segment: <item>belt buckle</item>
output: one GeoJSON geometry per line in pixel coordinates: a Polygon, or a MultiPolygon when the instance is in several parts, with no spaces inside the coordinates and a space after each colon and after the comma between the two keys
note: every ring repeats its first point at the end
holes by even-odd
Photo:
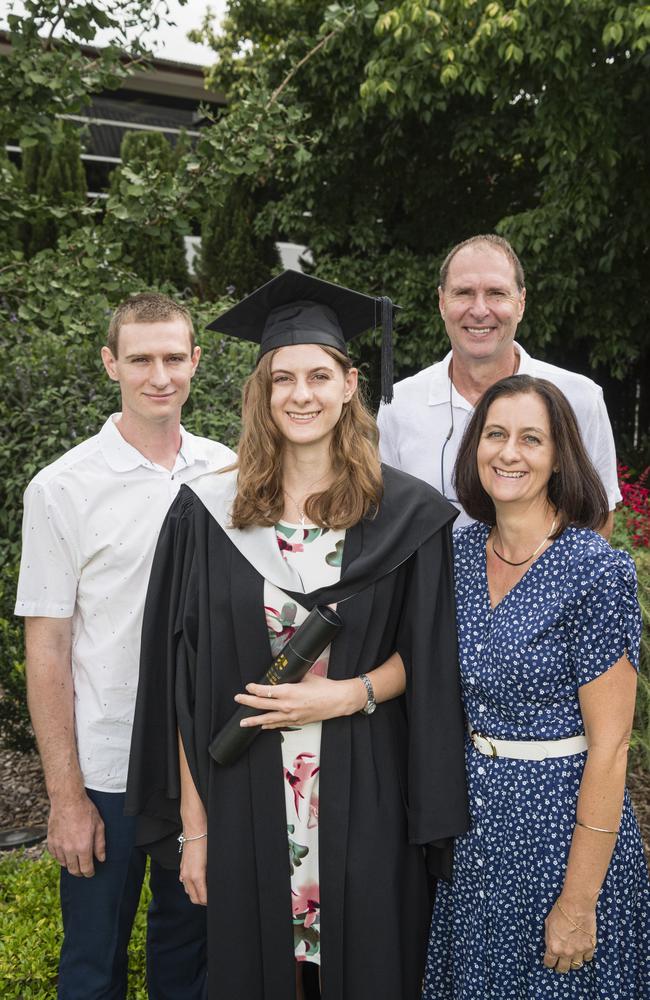
{"type": "Polygon", "coordinates": [[[494,758],[498,757],[497,749],[494,743],[488,738],[482,735],[475,730],[470,731],[470,737],[475,748],[484,755],[494,758]],[[488,750],[483,748],[487,745],[488,750]]]}

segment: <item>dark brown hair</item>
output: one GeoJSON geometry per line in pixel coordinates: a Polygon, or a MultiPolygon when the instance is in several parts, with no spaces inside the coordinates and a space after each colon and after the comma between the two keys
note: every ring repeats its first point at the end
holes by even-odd
{"type": "Polygon", "coordinates": [[[525,375],[513,375],[498,381],[487,390],[479,401],[462,438],[454,470],[454,481],[458,500],[469,516],[490,525],[495,525],[496,516],[493,502],[482,486],[478,473],[477,452],[489,409],[498,398],[534,393],[544,402],[549,420],[551,437],[555,450],[555,465],[558,470],[551,475],[547,487],[549,500],[558,511],[558,527],[552,537],[556,538],[569,525],[599,529],[609,514],[609,505],[603,485],[585,449],[572,407],[562,392],[550,381],[525,375]]]}
{"type": "Polygon", "coordinates": [[[193,354],[195,346],[194,330],[191,316],[187,308],[165,295],[153,292],[136,293],[129,297],[117,306],[110,320],[107,336],[107,346],[116,360],[118,356],[119,340],[119,332],[121,327],[129,323],[151,323],[178,319],[182,319],[186,323],[190,340],[190,349],[193,354]]]}
{"type": "MultiPolygon", "coordinates": [[[[282,517],[284,502],[282,479],[283,437],[271,417],[272,361],[275,351],[264,354],[243,387],[242,429],[237,451],[238,480],[238,487],[231,513],[231,523],[236,529],[253,525],[267,526],[276,524],[282,517]]],[[[312,494],[305,505],[305,514],[315,525],[336,529],[350,528],[378,507],[383,493],[383,484],[378,453],[378,431],[376,423],[357,388],[349,402],[345,403],[330,444],[334,480],[327,490],[312,494]]],[[[352,366],[351,360],[334,348],[318,345],[347,372],[352,366]]]]}
{"type": "Polygon", "coordinates": [[[495,234],[481,234],[469,238],[461,242],[452,248],[443,262],[440,269],[439,287],[443,290],[445,289],[449,268],[453,259],[459,251],[469,246],[484,245],[498,250],[506,256],[513,266],[517,287],[520,292],[525,288],[525,277],[523,268],[517,255],[509,242],[504,238],[495,234]]]}

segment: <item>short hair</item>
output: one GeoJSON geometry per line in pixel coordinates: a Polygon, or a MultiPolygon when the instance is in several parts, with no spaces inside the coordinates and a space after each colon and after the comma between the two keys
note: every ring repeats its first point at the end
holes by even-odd
{"type": "Polygon", "coordinates": [[[190,348],[193,353],[195,346],[195,339],[193,323],[189,310],[184,306],[165,295],[155,292],[144,292],[132,295],[120,303],[112,314],[109,324],[106,343],[114,358],[118,358],[118,348],[119,332],[122,326],[128,323],[153,323],[181,318],[187,325],[190,341],[190,348]]]}
{"type": "Polygon", "coordinates": [[[450,250],[440,268],[440,288],[444,290],[446,283],[451,262],[459,251],[469,246],[484,244],[500,251],[506,256],[513,266],[517,286],[520,292],[525,288],[525,277],[524,270],[518,257],[510,243],[504,238],[495,234],[481,234],[469,238],[459,243],[450,250]]]}
{"type": "Polygon", "coordinates": [[[542,400],[548,415],[557,471],[552,473],[547,486],[549,499],[558,511],[558,526],[552,537],[556,538],[568,525],[599,529],[609,515],[609,504],[602,482],[586,451],[573,409],[564,394],[553,384],[547,380],[524,375],[513,375],[496,382],[483,394],[476,407],[463,436],[455,464],[453,478],[458,500],[469,516],[490,525],[496,524],[496,514],[493,502],[483,487],[478,473],[477,452],[489,409],[498,398],[536,393],[542,400]]]}

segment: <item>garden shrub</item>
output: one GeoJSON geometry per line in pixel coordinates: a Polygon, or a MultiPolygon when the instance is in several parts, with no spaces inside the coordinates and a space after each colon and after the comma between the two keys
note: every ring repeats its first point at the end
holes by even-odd
{"type": "Polygon", "coordinates": [[[615,516],[612,544],[629,552],[635,560],[638,579],[638,596],[643,618],[643,628],[635,721],[631,745],[632,759],[640,761],[642,767],[650,771],[650,490],[647,485],[650,469],[646,469],[635,479],[626,466],[619,465],[619,480],[623,501],[615,516]]]}
{"type": "MultiPolygon", "coordinates": [[[[59,864],[47,854],[37,860],[26,858],[17,852],[12,852],[0,859],[0,995],[3,1000],[56,1000],[58,960],[62,936],[62,927],[58,894],[59,864]]],[[[129,950],[129,981],[128,1000],[146,1000],[145,965],[146,911],[151,894],[145,883],[135,922],[129,950]]]]}

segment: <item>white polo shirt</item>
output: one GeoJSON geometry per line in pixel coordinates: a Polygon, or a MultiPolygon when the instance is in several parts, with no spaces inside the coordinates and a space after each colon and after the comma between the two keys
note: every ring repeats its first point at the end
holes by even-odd
{"type": "Polygon", "coordinates": [[[232,463],[235,454],[221,444],[191,435],[181,427],[181,448],[171,471],[148,460],[122,437],[114,422],[121,416],[117,413],[106,422],[99,434],[79,444],[36,475],[24,494],[23,547],[15,613],[21,616],[72,617],[72,662],[76,734],[81,768],[87,788],[120,793],[125,787],[138,675],[142,616],[153,554],[162,522],[182,483],[232,463]]]}
{"type": "MultiPolygon", "coordinates": [[[[378,414],[381,459],[387,464],[425,480],[453,501],[455,494],[452,484],[452,476],[457,454],[466,425],[474,409],[450,382],[448,371],[452,355],[450,351],[443,360],[396,384],[392,404],[382,404],[378,414]],[[453,413],[453,431],[444,451],[444,468],[440,469],[444,441],[452,428],[453,413]]],[[[519,356],[518,373],[546,379],[556,385],[565,395],[573,407],[586,449],[603,482],[611,510],[621,498],[618,486],[616,455],[613,434],[600,387],[587,377],[532,358],[520,345],[514,344],[519,356]]],[[[471,523],[472,519],[462,510],[454,525],[455,529],[471,523]]]]}

